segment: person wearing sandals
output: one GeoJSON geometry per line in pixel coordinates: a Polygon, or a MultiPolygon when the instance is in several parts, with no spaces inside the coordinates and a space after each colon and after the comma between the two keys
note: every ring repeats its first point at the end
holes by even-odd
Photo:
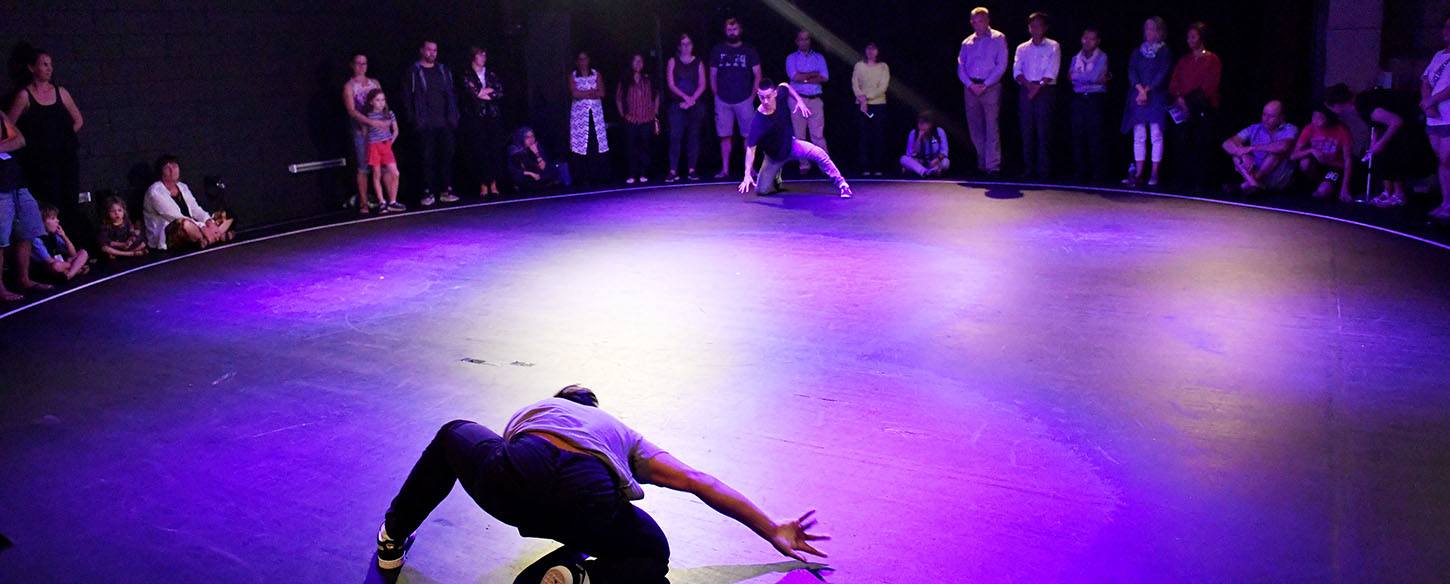
{"type": "Polygon", "coordinates": [[[1441,20],[1442,41],[1447,47],[1436,54],[1422,76],[1421,91],[1422,99],[1420,105],[1426,116],[1427,133],[1438,162],[1438,176],[1442,194],[1441,204],[1430,213],[1431,220],[1441,224],[1450,224],[1450,190],[1450,69],[1450,25],[1450,14],[1441,20]]]}
{"type": "Polygon", "coordinates": [[[1354,169],[1352,137],[1337,115],[1326,106],[1320,106],[1311,115],[1311,123],[1300,133],[1290,158],[1307,179],[1319,183],[1312,196],[1320,199],[1330,197],[1337,185],[1339,200],[1346,203],[1354,201],[1350,189],[1354,169]]]}
{"type": "Polygon", "coordinates": [[[368,214],[378,209],[368,204],[371,179],[366,150],[368,131],[378,123],[367,118],[367,97],[370,91],[381,87],[377,80],[367,76],[369,61],[364,53],[354,53],[350,65],[353,76],[343,85],[343,100],[345,111],[349,119],[349,128],[354,147],[354,161],[356,165],[356,181],[358,209],[361,214],[368,214]]]}
{"type": "Polygon", "coordinates": [[[669,126],[669,173],[665,179],[666,184],[680,180],[678,172],[681,150],[685,150],[687,155],[687,177],[691,182],[700,180],[697,170],[700,148],[701,133],[705,118],[705,107],[698,102],[705,92],[705,62],[693,54],[693,39],[687,34],[681,34],[677,48],[677,54],[668,61],[666,67],[666,79],[671,101],[667,111],[667,119],[669,126]]]}
{"type": "Polygon", "coordinates": [[[1354,106],[1367,121],[1375,136],[1363,158],[1369,166],[1370,177],[1380,179],[1386,187],[1369,202],[1377,207],[1400,207],[1405,205],[1405,182],[1417,178],[1422,146],[1417,147],[1418,119],[1413,99],[1406,100],[1391,91],[1374,88],[1361,94],[1354,102],[1354,106]]]}
{"type": "Polygon", "coordinates": [[[1167,118],[1169,77],[1173,63],[1171,52],[1165,43],[1166,25],[1161,17],[1153,16],[1143,23],[1144,41],[1130,56],[1128,71],[1130,85],[1121,131],[1133,137],[1134,166],[1130,176],[1122,183],[1137,186],[1157,186],[1159,182],[1159,171],[1164,154],[1163,124],[1167,118]],[[1148,169],[1151,160],[1151,175],[1148,169]]]}

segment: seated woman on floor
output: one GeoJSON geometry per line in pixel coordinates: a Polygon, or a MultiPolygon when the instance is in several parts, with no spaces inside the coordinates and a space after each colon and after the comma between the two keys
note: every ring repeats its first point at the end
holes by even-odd
{"type": "Polygon", "coordinates": [[[515,133],[509,147],[508,167],[514,184],[520,192],[533,192],[552,187],[559,186],[567,187],[572,184],[567,163],[551,162],[546,158],[538,144],[532,129],[528,127],[521,127],[515,133]]]}
{"type": "Polygon", "coordinates": [[[208,214],[197,202],[187,185],[179,181],[180,175],[179,158],[166,154],[157,161],[156,168],[159,180],[148,188],[143,207],[143,214],[148,247],[158,250],[204,248],[215,243],[229,241],[234,237],[231,218],[222,212],[208,214]]]}

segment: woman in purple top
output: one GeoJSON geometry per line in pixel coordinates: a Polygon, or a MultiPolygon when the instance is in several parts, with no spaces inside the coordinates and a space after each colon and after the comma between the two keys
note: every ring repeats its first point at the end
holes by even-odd
{"type": "Polygon", "coordinates": [[[1128,67],[1128,76],[1130,83],[1121,132],[1133,134],[1134,168],[1123,184],[1157,186],[1164,147],[1162,126],[1167,116],[1167,108],[1169,104],[1168,83],[1173,63],[1172,55],[1165,43],[1166,25],[1161,17],[1153,16],[1144,23],[1144,41],[1131,55],[1128,67]],[[1151,176],[1148,171],[1150,137],[1151,141],[1151,176]]]}

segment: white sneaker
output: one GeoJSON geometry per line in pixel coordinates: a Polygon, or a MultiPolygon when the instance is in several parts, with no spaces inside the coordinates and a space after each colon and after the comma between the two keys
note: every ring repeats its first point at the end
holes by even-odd
{"type": "Polygon", "coordinates": [[[442,203],[454,203],[460,200],[458,196],[454,194],[450,191],[443,194],[439,199],[442,203]]]}
{"type": "Polygon", "coordinates": [[[630,185],[635,184],[636,180],[632,177],[625,179],[625,184],[629,184],[630,185]]]}
{"type": "Polygon", "coordinates": [[[639,180],[640,183],[648,183],[649,179],[646,177],[640,177],[639,180]]]}
{"type": "Polygon", "coordinates": [[[434,196],[430,194],[426,194],[420,201],[420,205],[423,207],[429,207],[435,204],[436,200],[434,196]]]}

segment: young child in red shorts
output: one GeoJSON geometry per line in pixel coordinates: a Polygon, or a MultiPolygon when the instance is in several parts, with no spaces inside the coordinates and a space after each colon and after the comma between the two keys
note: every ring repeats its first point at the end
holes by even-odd
{"type": "Polygon", "coordinates": [[[380,205],[380,212],[394,212],[407,210],[405,206],[397,201],[399,182],[399,172],[392,146],[398,134],[398,127],[396,115],[388,109],[385,95],[381,89],[373,89],[366,95],[367,118],[374,120],[390,122],[392,127],[385,129],[370,126],[367,130],[367,143],[366,148],[367,162],[371,169],[373,188],[377,193],[380,205]]]}

